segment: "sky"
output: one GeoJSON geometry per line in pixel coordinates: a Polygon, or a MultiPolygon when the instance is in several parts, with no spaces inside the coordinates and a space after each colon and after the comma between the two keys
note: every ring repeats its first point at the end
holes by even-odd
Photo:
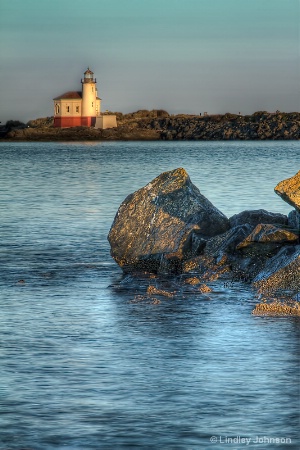
{"type": "Polygon", "coordinates": [[[277,111],[300,111],[300,47],[299,40],[300,18],[300,0],[74,0],[0,0],[0,120],[2,124],[11,119],[26,122],[31,119],[53,115],[53,98],[69,90],[81,90],[81,79],[88,66],[94,71],[98,84],[98,93],[102,100],[102,110],[130,112],[140,109],[166,109],[170,114],[235,113],[250,114],[258,110],[277,111]]]}

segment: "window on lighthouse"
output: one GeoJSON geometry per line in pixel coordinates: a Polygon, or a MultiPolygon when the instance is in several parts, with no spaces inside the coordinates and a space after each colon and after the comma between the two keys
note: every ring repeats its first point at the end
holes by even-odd
{"type": "Polygon", "coordinates": [[[92,108],[94,106],[94,102],[92,102],[92,108]]]}

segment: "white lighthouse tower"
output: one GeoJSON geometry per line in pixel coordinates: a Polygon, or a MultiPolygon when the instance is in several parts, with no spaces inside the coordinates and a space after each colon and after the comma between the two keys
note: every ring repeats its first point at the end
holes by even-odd
{"type": "Polygon", "coordinates": [[[101,99],[97,95],[96,79],[94,79],[94,73],[88,68],[84,73],[84,77],[81,81],[82,85],[82,126],[95,126],[96,117],[100,117],[101,105],[101,99]]]}

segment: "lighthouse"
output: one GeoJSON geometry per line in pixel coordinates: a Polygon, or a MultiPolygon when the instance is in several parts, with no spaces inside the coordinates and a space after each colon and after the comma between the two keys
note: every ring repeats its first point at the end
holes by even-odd
{"type": "Polygon", "coordinates": [[[82,85],[82,126],[95,126],[96,117],[100,115],[100,111],[101,99],[97,95],[96,79],[94,79],[94,73],[88,68],[84,73],[84,77],[81,81],[82,85]]]}
{"type": "Polygon", "coordinates": [[[53,99],[54,103],[54,127],[66,128],[80,126],[102,128],[111,128],[117,126],[115,115],[108,114],[102,115],[101,112],[101,100],[98,96],[97,89],[97,82],[92,71],[88,68],[84,73],[82,80],[81,78],[82,90],[80,91],[69,91],[53,99]]]}

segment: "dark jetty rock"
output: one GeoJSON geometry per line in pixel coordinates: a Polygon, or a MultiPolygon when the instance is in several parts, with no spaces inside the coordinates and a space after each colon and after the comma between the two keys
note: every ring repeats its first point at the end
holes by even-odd
{"type": "Polygon", "coordinates": [[[111,247],[111,255],[122,268],[126,272],[141,270],[153,272],[163,272],[172,273],[181,272],[182,262],[199,253],[204,246],[206,240],[229,229],[229,220],[210,201],[201,194],[199,190],[191,181],[186,171],[181,168],[163,173],[142,188],[127,197],[120,206],[115,218],[108,236],[111,247]]]}
{"type": "Polygon", "coordinates": [[[272,224],[259,224],[253,230],[253,226],[246,222],[245,224],[236,226],[224,233],[207,240],[202,256],[198,257],[198,268],[201,273],[208,271],[209,267],[215,267],[215,273],[223,274],[220,270],[220,266],[229,267],[232,272],[232,278],[236,281],[252,281],[264,267],[267,261],[271,258],[285,245],[295,245],[298,241],[299,235],[287,229],[276,226],[272,224]]]}
{"type": "Polygon", "coordinates": [[[216,262],[219,262],[224,255],[232,255],[235,251],[238,244],[242,241],[251,233],[252,229],[251,225],[247,224],[239,225],[234,227],[222,234],[214,237],[208,240],[205,247],[204,251],[204,255],[206,256],[215,258],[216,262]]]}
{"type": "Polygon", "coordinates": [[[160,138],[164,140],[267,140],[279,140],[294,139],[299,140],[300,136],[300,113],[269,113],[266,111],[259,111],[249,116],[244,116],[227,113],[223,115],[194,116],[181,114],[162,118],[157,117],[144,125],[154,129],[160,132],[160,138]]]}
{"type": "Polygon", "coordinates": [[[258,289],[260,293],[269,297],[278,295],[281,296],[285,291],[291,295],[295,295],[300,292],[300,245],[295,246],[289,246],[281,248],[277,254],[272,258],[268,260],[263,269],[256,277],[254,280],[254,286],[258,289]]]}
{"type": "Polygon", "coordinates": [[[258,224],[255,228],[242,242],[237,245],[236,249],[241,249],[246,252],[250,250],[251,252],[255,251],[256,254],[265,253],[275,250],[280,247],[284,244],[293,244],[297,242],[299,237],[297,234],[289,230],[280,228],[271,224],[258,224]]]}
{"type": "Polygon", "coordinates": [[[283,228],[278,227],[272,224],[259,224],[254,229],[243,241],[238,244],[232,258],[232,268],[242,274],[244,274],[244,278],[251,282],[264,268],[269,259],[273,257],[284,245],[292,245],[297,243],[299,238],[298,234],[283,228]]]}
{"type": "Polygon", "coordinates": [[[246,210],[229,218],[230,226],[233,227],[240,225],[246,224],[250,224],[253,228],[260,224],[269,224],[286,225],[288,224],[288,220],[287,216],[279,213],[275,213],[269,212],[263,209],[257,210],[246,210]]]}
{"type": "Polygon", "coordinates": [[[288,215],[288,226],[293,229],[298,230],[300,229],[300,213],[298,212],[294,209],[288,215]]]}

